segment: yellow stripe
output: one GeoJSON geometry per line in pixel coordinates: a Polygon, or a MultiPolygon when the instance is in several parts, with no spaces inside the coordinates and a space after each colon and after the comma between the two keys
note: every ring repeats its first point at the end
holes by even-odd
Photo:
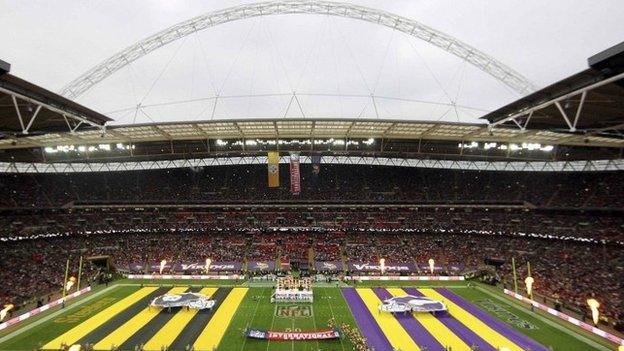
{"type": "Polygon", "coordinates": [[[212,351],[218,346],[234,315],[238,307],[249,289],[247,288],[234,288],[228,295],[219,307],[207,325],[194,343],[194,349],[198,351],[212,351]]]}
{"type": "Polygon", "coordinates": [[[381,301],[371,289],[358,288],[356,290],[381,329],[394,349],[403,350],[421,350],[418,346],[397,320],[391,313],[381,313],[378,308],[381,301]]]}
{"type": "MultiPolygon", "coordinates": [[[[112,346],[118,347],[126,341],[142,327],[159,314],[162,309],[146,307],[140,312],[134,316],[97,343],[94,347],[96,349],[111,349],[112,346]]],[[[182,293],[188,289],[185,287],[178,287],[170,290],[166,293],[173,294],[182,293]]]]}
{"type": "Polygon", "coordinates": [[[417,289],[423,294],[428,297],[445,303],[450,314],[463,324],[472,330],[489,344],[498,349],[504,347],[512,351],[524,351],[507,338],[490,327],[479,319],[434,290],[432,289],[417,289]]]}
{"type": "MultiPolygon", "coordinates": [[[[423,327],[436,339],[443,345],[446,347],[451,347],[453,351],[469,351],[472,349],[456,335],[445,325],[435,317],[429,313],[412,313],[415,319],[422,324],[423,327]]],[[[387,291],[394,296],[403,296],[408,294],[403,289],[393,288],[388,288],[387,291]]]]}
{"type": "MultiPolygon", "coordinates": [[[[155,350],[157,351],[161,350],[163,346],[169,347],[175,340],[185,327],[197,313],[199,310],[191,309],[187,309],[183,308],[160,329],[144,346],[144,350],[155,350]]],[[[212,296],[218,288],[205,288],[200,291],[200,293],[208,296],[212,296]]]]}
{"type": "Polygon", "coordinates": [[[44,349],[60,349],[63,343],[71,345],[105,323],[108,320],[157,289],[156,287],[149,287],[147,288],[142,288],[105,309],[96,314],[65,333],[54,339],[42,347],[44,349]]]}

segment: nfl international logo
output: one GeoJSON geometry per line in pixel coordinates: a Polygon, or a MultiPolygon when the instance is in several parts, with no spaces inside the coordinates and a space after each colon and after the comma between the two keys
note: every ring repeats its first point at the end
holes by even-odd
{"type": "Polygon", "coordinates": [[[312,310],[312,306],[289,305],[285,306],[276,306],[275,315],[282,318],[309,318],[313,316],[312,310]]]}

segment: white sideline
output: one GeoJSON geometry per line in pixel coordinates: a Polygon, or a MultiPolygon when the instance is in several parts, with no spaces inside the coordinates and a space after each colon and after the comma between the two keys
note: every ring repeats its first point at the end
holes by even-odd
{"type": "Polygon", "coordinates": [[[241,275],[137,275],[131,274],[126,276],[127,279],[151,279],[169,280],[173,279],[178,280],[238,280],[244,277],[241,275]]]}
{"type": "Polygon", "coordinates": [[[540,303],[513,292],[507,289],[504,289],[504,293],[515,298],[516,299],[528,303],[537,308],[570,323],[571,323],[585,330],[601,337],[615,343],[619,345],[624,345],[624,339],[618,337],[605,331],[556,310],[540,303]]]}
{"type": "Polygon", "coordinates": [[[85,288],[70,294],[64,297],[60,298],[41,306],[22,314],[17,317],[11,319],[4,323],[0,324],[0,330],[2,330],[19,323],[31,317],[39,314],[49,309],[59,305],[63,304],[64,301],[68,301],[74,299],[74,298],[91,291],[91,287],[89,286],[85,288]]]}
{"type": "MultiPolygon", "coordinates": [[[[532,316],[537,319],[567,334],[572,337],[598,350],[605,351],[611,351],[611,348],[609,348],[576,332],[537,313],[532,314],[532,316]]],[[[479,290],[493,297],[502,302],[509,304],[511,302],[501,296],[498,296],[487,289],[477,286],[479,290]]]]}
{"type": "Polygon", "coordinates": [[[463,281],[465,276],[345,276],[344,279],[347,280],[358,280],[367,281],[371,280],[388,281],[463,281]]]}
{"type": "Polygon", "coordinates": [[[117,287],[119,285],[112,285],[85,298],[63,309],[60,309],[30,324],[26,327],[19,328],[1,338],[0,339],[0,343],[2,343],[16,336],[17,336],[30,329],[48,321],[53,318],[54,318],[63,313],[70,311],[83,304],[99,296],[108,291],[117,287]]]}

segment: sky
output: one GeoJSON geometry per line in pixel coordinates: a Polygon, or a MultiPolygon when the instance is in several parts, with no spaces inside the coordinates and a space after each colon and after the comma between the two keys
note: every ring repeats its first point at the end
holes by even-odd
{"type": "MultiPolygon", "coordinates": [[[[372,23],[332,16],[300,14],[258,17],[236,21],[206,29],[169,44],[124,67],[76,99],[80,103],[110,116],[116,124],[242,118],[382,118],[475,122],[482,115],[517,99],[521,96],[479,69],[443,50],[407,34],[372,23]]],[[[620,0],[581,1],[573,0],[490,0],[384,1],[358,0],[346,2],[391,12],[417,21],[469,44],[519,72],[538,87],[544,87],[586,68],[588,57],[620,42],[624,37],[624,3],[620,0]]],[[[55,92],[101,61],[146,37],[180,22],[202,14],[250,2],[217,0],[74,1],[56,0],[0,0],[0,58],[12,64],[11,73],[55,92]]]]}

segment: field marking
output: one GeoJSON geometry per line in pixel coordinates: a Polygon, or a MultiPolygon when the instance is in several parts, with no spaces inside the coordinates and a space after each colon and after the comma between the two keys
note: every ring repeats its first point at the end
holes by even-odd
{"type": "MultiPolygon", "coordinates": [[[[129,319],[117,327],[117,328],[100,340],[94,345],[94,349],[109,349],[113,346],[118,347],[132,337],[138,330],[149,322],[158,315],[160,311],[156,308],[151,308],[148,306],[134,315],[129,319]]],[[[173,288],[166,293],[169,294],[175,294],[184,292],[187,288],[173,288]]]]}
{"type": "Polygon", "coordinates": [[[100,327],[109,320],[141,299],[147,296],[158,289],[154,287],[142,288],[116,302],[112,305],[93,315],[86,320],[71,329],[45,344],[41,349],[60,349],[62,344],[72,344],[79,340],[92,331],[100,327]]]}
{"type": "MultiPolygon", "coordinates": [[[[262,289],[261,297],[257,299],[256,306],[255,306],[253,314],[251,316],[251,321],[247,320],[247,323],[246,321],[245,325],[247,329],[253,322],[257,313],[258,308],[261,300],[264,298],[265,294],[265,289],[262,289]]],[[[243,342],[240,350],[243,351],[247,340],[247,338],[246,336],[243,340],[243,342]]]]}
{"type": "Polygon", "coordinates": [[[438,301],[442,301],[447,307],[447,311],[460,322],[477,334],[486,342],[494,347],[499,348],[505,347],[513,351],[522,351],[522,349],[511,340],[483,321],[452,301],[433,289],[417,289],[425,296],[438,301]]]}
{"type": "MultiPolygon", "coordinates": [[[[338,322],[335,315],[333,311],[332,303],[330,302],[328,303],[333,320],[337,323],[339,323],[338,322]]],[[[343,340],[343,337],[340,337],[340,341],[342,350],[345,351],[343,340]]],[[[326,300],[328,300],[328,296],[326,291],[324,288],[323,291],[326,297],[326,300]]],[[[343,300],[346,304],[348,302],[344,301],[344,297],[343,300]]],[[[339,287],[338,289],[340,289],[339,287]]],[[[340,293],[340,290],[339,291],[340,293]]],[[[342,299],[342,296],[341,297],[342,299]]]]}
{"type": "Polygon", "coordinates": [[[382,302],[371,288],[358,288],[356,291],[390,343],[393,348],[401,350],[421,350],[420,348],[399,322],[393,315],[385,313],[380,313],[377,306],[382,302]]]}
{"type": "MultiPolygon", "coordinates": [[[[531,316],[549,325],[554,328],[559,330],[580,341],[590,346],[603,351],[610,351],[611,349],[595,341],[590,339],[579,333],[572,330],[565,326],[553,321],[550,319],[538,313],[532,313],[531,316]]],[[[477,289],[495,298],[500,301],[511,305],[510,302],[512,302],[516,305],[518,305],[515,301],[506,299],[491,292],[484,288],[477,286],[477,289]]],[[[523,307],[525,306],[519,305],[523,307]]]]}
{"type": "MultiPolygon", "coordinates": [[[[276,305],[272,314],[272,317],[270,330],[273,330],[275,318],[276,314],[275,311],[277,307],[276,305]]],[[[267,342],[267,346],[266,350],[269,351],[269,346],[271,341],[270,338],[267,342]]]]}
{"type": "MultiPolygon", "coordinates": [[[[183,307],[162,327],[144,344],[144,350],[159,350],[164,346],[169,347],[184,329],[194,316],[198,313],[198,309],[185,308],[183,307]]],[[[211,297],[216,292],[217,288],[204,288],[198,293],[211,297]]]]}
{"type": "Polygon", "coordinates": [[[66,308],[62,308],[37,320],[23,326],[0,338],[0,344],[36,327],[41,324],[48,322],[50,319],[55,318],[59,315],[70,311],[95,298],[102,294],[107,293],[115,288],[120,285],[112,285],[91,295],[85,297],[73,303],[66,308]]]}
{"type": "MultiPolygon", "coordinates": [[[[470,349],[470,346],[432,314],[427,313],[409,312],[422,326],[428,332],[441,344],[454,350],[466,350],[470,349]]],[[[397,288],[387,288],[386,290],[394,297],[408,295],[405,290],[397,288]]]]}
{"type": "Polygon", "coordinates": [[[221,304],[194,343],[195,350],[212,350],[217,348],[230,324],[236,311],[250,288],[233,288],[221,304]]]}

